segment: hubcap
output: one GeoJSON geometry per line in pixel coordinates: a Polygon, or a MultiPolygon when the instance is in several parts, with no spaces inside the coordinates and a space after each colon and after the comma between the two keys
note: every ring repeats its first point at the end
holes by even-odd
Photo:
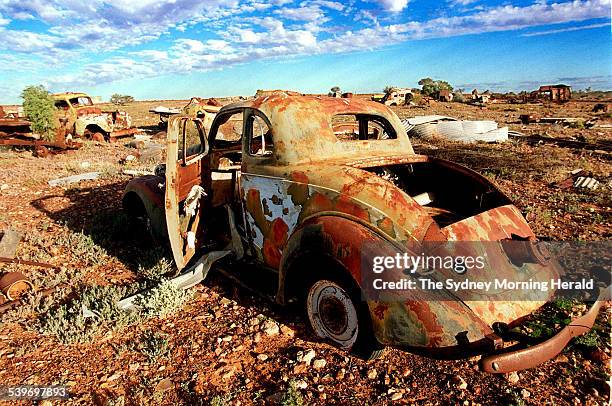
{"type": "Polygon", "coordinates": [[[347,349],[351,348],[357,339],[358,329],[358,322],[356,309],[347,292],[339,285],[333,281],[325,280],[315,282],[309,291],[307,302],[307,312],[311,326],[317,335],[324,339],[329,339],[342,348],[347,349]]]}

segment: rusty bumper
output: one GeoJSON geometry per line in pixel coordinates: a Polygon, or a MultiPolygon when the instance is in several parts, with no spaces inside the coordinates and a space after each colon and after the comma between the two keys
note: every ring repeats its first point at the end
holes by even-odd
{"type": "Polygon", "coordinates": [[[553,358],[562,351],[572,338],[585,334],[592,328],[601,307],[605,301],[610,299],[609,288],[607,288],[600,296],[587,313],[573,320],[564,328],[558,333],[549,339],[536,345],[514,351],[483,356],[480,361],[480,369],[486,372],[493,373],[506,373],[531,368],[553,358]]]}
{"type": "Polygon", "coordinates": [[[127,136],[135,134],[140,132],[141,130],[138,128],[134,127],[132,128],[124,129],[111,132],[109,135],[110,138],[115,138],[127,136]]]}

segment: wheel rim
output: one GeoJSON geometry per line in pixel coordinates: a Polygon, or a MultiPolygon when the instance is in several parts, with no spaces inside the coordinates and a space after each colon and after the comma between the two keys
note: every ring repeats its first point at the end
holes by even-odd
{"type": "Polygon", "coordinates": [[[351,348],[357,339],[358,331],[358,322],[356,309],[348,294],[341,286],[334,282],[327,280],[319,280],[310,288],[307,300],[307,312],[311,326],[317,335],[324,339],[329,339],[342,348],[347,349],[351,348]]]}

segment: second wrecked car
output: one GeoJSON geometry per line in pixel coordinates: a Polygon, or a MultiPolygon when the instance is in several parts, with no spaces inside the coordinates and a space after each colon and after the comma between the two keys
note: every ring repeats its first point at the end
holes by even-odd
{"type": "Polygon", "coordinates": [[[131,119],[128,113],[124,111],[104,111],[98,107],[94,106],[91,97],[84,93],[67,92],[52,95],[59,116],[64,117],[67,121],[67,127],[71,129],[73,136],[78,137],[93,138],[99,141],[120,137],[132,135],[140,131],[132,126],[131,119]]]}

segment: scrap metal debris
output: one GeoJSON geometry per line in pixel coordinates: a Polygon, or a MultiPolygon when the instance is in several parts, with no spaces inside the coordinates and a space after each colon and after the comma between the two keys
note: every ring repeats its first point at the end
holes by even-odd
{"type": "Polygon", "coordinates": [[[579,189],[586,189],[595,190],[600,186],[600,182],[596,179],[592,177],[593,173],[581,169],[577,169],[572,171],[569,177],[565,179],[554,184],[557,187],[563,189],[568,189],[572,187],[579,189]]]}
{"type": "Polygon", "coordinates": [[[562,147],[590,150],[597,152],[598,151],[603,152],[603,153],[612,151],[612,142],[604,140],[598,140],[594,142],[590,142],[561,138],[548,137],[536,134],[528,135],[515,131],[509,131],[508,133],[509,137],[517,140],[524,141],[530,144],[552,143],[562,147]]]}
{"type": "Polygon", "coordinates": [[[50,268],[59,269],[59,267],[58,266],[47,263],[40,262],[36,261],[23,260],[15,258],[1,257],[0,258],[0,262],[3,263],[13,263],[22,265],[26,265],[39,267],[50,268]]]}
{"type": "Polygon", "coordinates": [[[0,291],[6,296],[9,301],[17,300],[27,292],[32,290],[33,286],[31,282],[20,272],[9,272],[0,277],[0,291]]]}
{"type": "Polygon", "coordinates": [[[573,117],[542,117],[538,115],[534,114],[521,114],[519,117],[520,121],[525,125],[533,123],[552,124],[556,124],[571,125],[579,123],[584,123],[585,121],[584,119],[573,117]]]}
{"type": "Polygon", "coordinates": [[[14,258],[16,253],[17,247],[19,243],[23,237],[22,233],[13,229],[9,228],[4,230],[0,236],[0,258],[4,257],[8,259],[14,258]]]}
{"type": "Polygon", "coordinates": [[[131,176],[140,176],[149,175],[153,175],[156,173],[153,171],[141,170],[137,170],[125,169],[122,172],[123,174],[131,176]]]}
{"type": "Polygon", "coordinates": [[[593,190],[597,189],[599,186],[599,181],[591,177],[585,176],[579,176],[574,183],[574,187],[577,188],[585,188],[593,190]]]}
{"type": "Polygon", "coordinates": [[[402,123],[406,129],[408,135],[420,138],[428,138],[438,136],[454,141],[464,142],[468,143],[480,141],[489,142],[504,142],[508,140],[508,127],[498,128],[496,121],[484,121],[458,120],[451,117],[435,115],[429,116],[419,116],[403,120],[402,123]]]}
{"type": "Polygon", "coordinates": [[[48,182],[49,186],[59,186],[79,182],[85,180],[95,180],[100,176],[100,172],[89,172],[81,174],[74,175],[56,179],[50,180],[48,182]]]}

